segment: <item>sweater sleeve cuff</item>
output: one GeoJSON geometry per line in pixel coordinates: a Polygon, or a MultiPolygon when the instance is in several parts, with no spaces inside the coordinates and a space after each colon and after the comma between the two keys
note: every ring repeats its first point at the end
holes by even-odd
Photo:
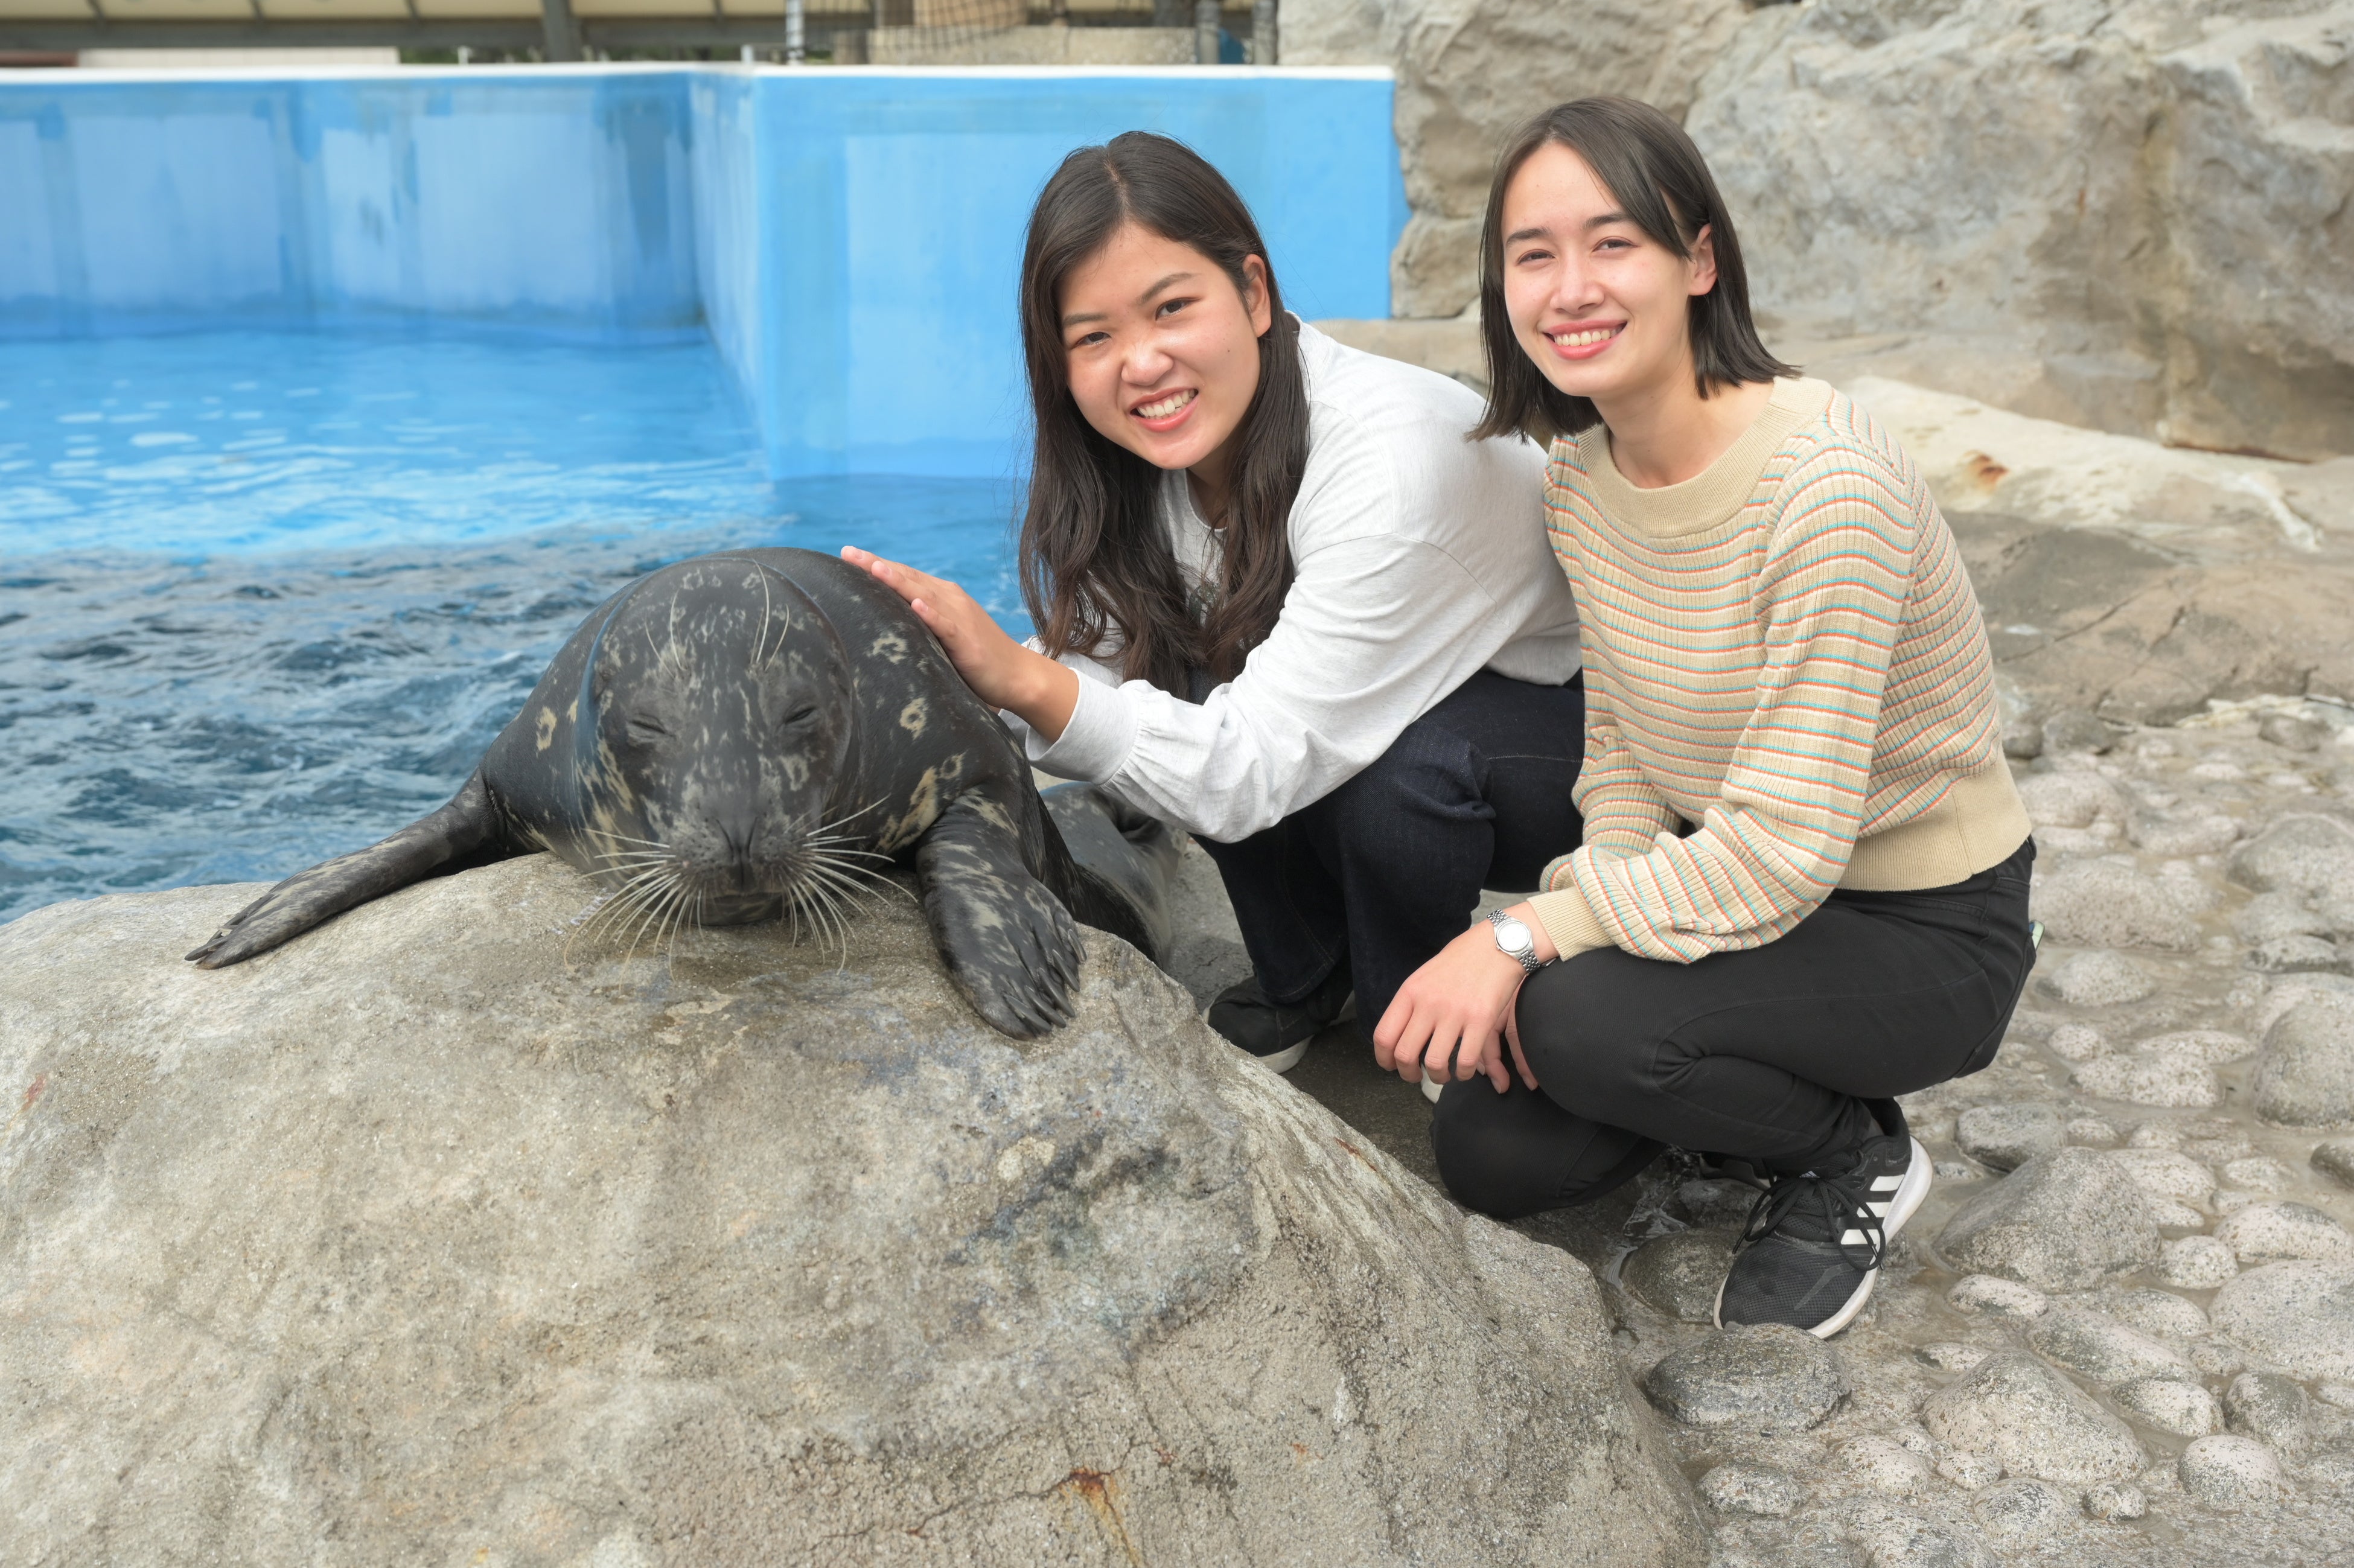
{"type": "Polygon", "coordinates": [[[1613,937],[1592,911],[1584,893],[1575,885],[1562,890],[1533,895],[1527,902],[1563,959],[1588,950],[1616,946],[1613,937]]]}
{"type": "Polygon", "coordinates": [[[1080,673],[1076,708],[1061,736],[1050,744],[1031,730],[1025,748],[1031,764],[1058,777],[1089,782],[1104,782],[1119,769],[1133,749],[1140,724],[1135,706],[1122,689],[1092,680],[1080,673]]]}

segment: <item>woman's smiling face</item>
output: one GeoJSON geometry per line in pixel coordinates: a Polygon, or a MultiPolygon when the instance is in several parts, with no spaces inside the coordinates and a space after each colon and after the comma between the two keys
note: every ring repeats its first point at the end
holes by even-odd
{"type": "Polygon", "coordinates": [[[1703,228],[1689,258],[1680,257],[1636,226],[1576,152],[1550,143],[1530,155],[1507,185],[1502,207],[1502,287],[1511,325],[1522,348],[1559,391],[1606,405],[1694,375],[1687,301],[1713,288],[1716,272],[1708,230],[1703,228]]]}
{"type": "Polygon", "coordinates": [[[1121,226],[1096,254],[1072,272],[1061,293],[1059,314],[1069,390],[1084,418],[1103,436],[1165,471],[1230,465],[1232,442],[1257,391],[1261,335],[1271,324],[1264,261],[1254,256],[1244,262],[1251,288],[1239,291],[1228,275],[1205,254],[1131,222],[1121,226]]]}

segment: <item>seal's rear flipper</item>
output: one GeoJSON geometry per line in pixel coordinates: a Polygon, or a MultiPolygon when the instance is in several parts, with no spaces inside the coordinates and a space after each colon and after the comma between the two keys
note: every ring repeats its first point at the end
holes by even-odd
{"type": "Polygon", "coordinates": [[[1157,964],[1166,959],[1174,931],[1168,891],[1179,872],[1183,839],[1174,828],[1129,807],[1096,785],[1066,782],[1040,791],[1050,825],[1058,834],[1078,873],[1066,904],[1079,921],[1119,935],[1157,964]]]}
{"type": "Polygon", "coordinates": [[[232,917],[207,941],[185,956],[205,969],[223,968],[270,949],[345,911],[470,859],[498,858],[497,818],[479,770],[450,802],[376,844],[291,875],[232,917]]]}
{"type": "Polygon", "coordinates": [[[1019,838],[1003,804],[975,789],[953,800],[926,833],[915,851],[923,906],[951,979],[984,1020],[1008,1036],[1034,1038],[1067,1021],[1084,953],[1076,926],[1056,895],[1028,870],[1019,838]]]}

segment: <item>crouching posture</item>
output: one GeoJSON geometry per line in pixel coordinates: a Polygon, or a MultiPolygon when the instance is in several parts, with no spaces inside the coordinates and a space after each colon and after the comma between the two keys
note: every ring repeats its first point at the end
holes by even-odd
{"type": "Polygon", "coordinates": [[[1628,101],[1591,99],[1556,108],[1528,125],[1501,159],[1488,207],[1482,304],[1493,384],[1485,432],[1521,429],[1553,441],[1546,497],[1553,546],[1581,607],[1587,690],[1579,848],[1545,867],[1540,894],[1461,935],[1404,985],[1375,1031],[1383,1065],[1445,1085],[1433,1122],[1439,1171],[1463,1203],[1504,1217],[1592,1200],[1635,1175],[1667,1145],[1744,1160],[1766,1181],[1717,1300],[1720,1323],[1786,1323],[1828,1337],[1863,1307],[1887,1245],[1928,1193],[1932,1171],[1894,1097],[1983,1067],[1993,1057],[2031,961],[2029,823],[2001,755],[1988,645],[1963,562],[1915,465],[1862,408],[1768,356],[1753,327],[1737,241],[1705,164],[1672,121],[1628,101]]]}

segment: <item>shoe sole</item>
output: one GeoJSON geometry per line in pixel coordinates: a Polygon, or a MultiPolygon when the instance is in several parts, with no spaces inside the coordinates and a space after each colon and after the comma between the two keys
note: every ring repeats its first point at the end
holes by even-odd
{"type": "MultiPolygon", "coordinates": [[[[1912,1156],[1904,1177],[1882,1223],[1884,1244],[1893,1242],[1905,1224],[1919,1208],[1934,1184],[1934,1169],[1927,1152],[1916,1138],[1911,1140],[1912,1156]]],[[[1829,1340],[1849,1325],[1870,1299],[1875,1287],[1878,1268],[1870,1269],[1840,1310],[1823,1322],[1805,1330],[1818,1339],[1829,1340]]],[[[1712,1316],[1712,1323],[1722,1328],[1722,1300],[1726,1281],[1721,1281],[1712,1316]]]]}
{"type": "MultiPolygon", "coordinates": [[[[1252,1058],[1278,1075],[1287,1074],[1299,1064],[1315,1038],[1310,1037],[1270,1054],[1252,1058]]],[[[1357,1016],[1353,991],[1346,1001],[1327,1028],[1353,1020],[1357,1016]]],[[[1203,1015],[1205,1022],[1208,1015],[1205,1009],[1203,1015]]]]}
{"type": "Polygon", "coordinates": [[[1278,1075],[1288,1073],[1302,1060],[1313,1037],[1270,1054],[1251,1058],[1278,1075]]]}

